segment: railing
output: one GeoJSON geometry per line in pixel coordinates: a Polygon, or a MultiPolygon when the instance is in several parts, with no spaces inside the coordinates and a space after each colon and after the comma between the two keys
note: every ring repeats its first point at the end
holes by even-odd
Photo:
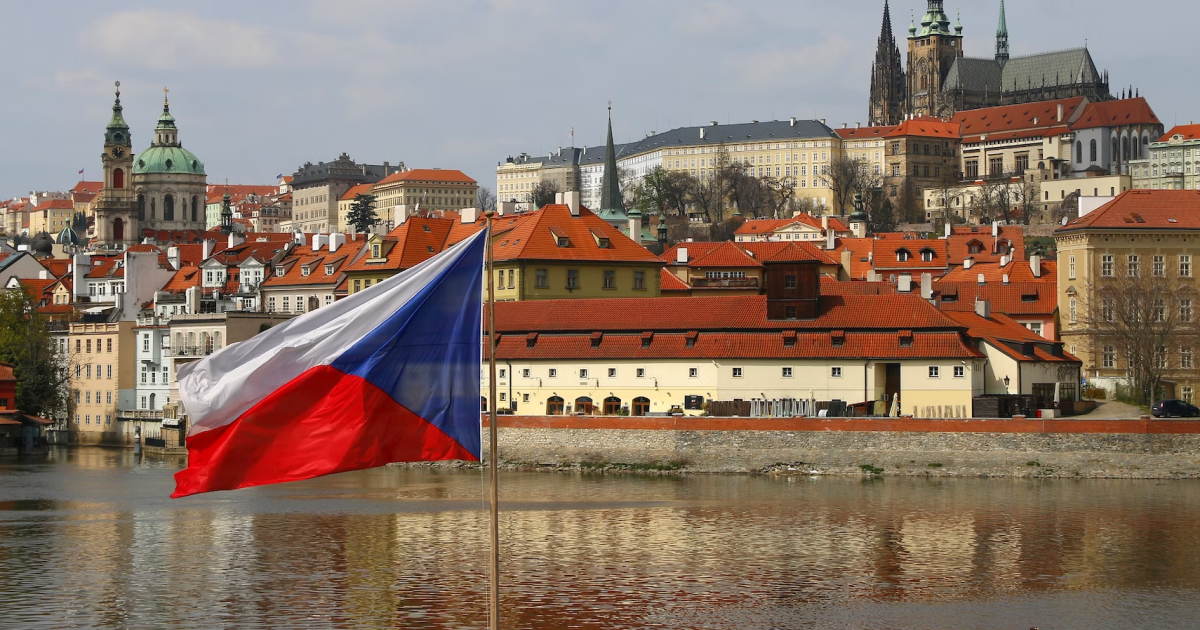
{"type": "Polygon", "coordinates": [[[174,349],[173,356],[178,357],[202,357],[207,356],[213,352],[212,348],[207,348],[199,346],[184,346],[174,349]]]}
{"type": "Polygon", "coordinates": [[[119,410],[117,415],[119,419],[128,420],[161,420],[163,417],[163,410],[119,410]]]}
{"type": "Polygon", "coordinates": [[[697,278],[692,280],[692,288],[759,288],[759,278],[697,278]]]}

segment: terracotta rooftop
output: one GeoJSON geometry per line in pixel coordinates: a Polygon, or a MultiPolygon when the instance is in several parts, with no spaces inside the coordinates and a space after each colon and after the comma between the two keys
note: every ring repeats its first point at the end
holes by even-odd
{"type": "Polygon", "coordinates": [[[1071,98],[970,110],[958,112],[950,121],[959,125],[962,136],[988,134],[990,140],[991,134],[1049,128],[1058,126],[1069,125],[1079,113],[1086,99],[1082,97],[1071,98]],[[1063,119],[1058,121],[1058,108],[1061,104],[1063,108],[1063,119]]]}
{"type": "Polygon", "coordinates": [[[353,186],[346,191],[340,198],[340,200],[354,200],[359,194],[363,194],[367,195],[371,194],[374,184],[370,183],[365,183],[353,186]]]}
{"type": "Polygon", "coordinates": [[[1137,97],[1130,99],[1089,103],[1077,121],[1071,125],[1072,129],[1082,129],[1141,124],[1162,124],[1144,97],[1137,97]]]}
{"type": "Polygon", "coordinates": [[[1068,363],[1080,363],[1079,359],[1062,350],[1062,342],[1052,342],[1037,335],[1004,314],[994,312],[990,318],[984,318],[972,312],[952,312],[947,314],[966,327],[970,337],[985,340],[1011,358],[1021,361],[1030,361],[1068,363]],[[1053,348],[1058,348],[1060,356],[1050,351],[1053,348]],[[1028,355],[1026,349],[1033,350],[1028,355]]]}
{"type": "Polygon", "coordinates": [[[919,117],[907,120],[890,132],[887,137],[924,137],[954,139],[959,139],[959,123],[952,121],[948,122],[937,118],[927,117],[919,117]]]}
{"type": "Polygon", "coordinates": [[[1159,140],[1161,142],[1167,142],[1173,139],[1177,135],[1181,135],[1183,140],[1191,140],[1200,139],[1200,125],[1193,124],[1187,125],[1177,125],[1165,133],[1159,140]]]}
{"type": "Polygon", "coordinates": [[[551,260],[641,262],[659,262],[659,258],[586,208],[580,207],[579,216],[572,216],[567,205],[551,204],[515,219],[509,229],[493,236],[493,253],[495,261],[522,260],[551,260]],[[607,239],[607,247],[601,247],[602,239],[607,239]]]}
{"type": "Polygon", "coordinates": [[[1112,201],[1056,230],[1056,235],[1084,229],[1153,230],[1200,229],[1200,190],[1154,190],[1136,189],[1121,193],[1112,201]]]}
{"type": "Polygon", "coordinates": [[[381,186],[397,182],[428,182],[473,184],[478,183],[460,170],[448,169],[413,169],[407,171],[397,172],[379,181],[375,186],[381,186]]]}
{"type": "Polygon", "coordinates": [[[873,242],[873,268],[878,272],[920,270],[945,270],[949,264],[947,241],[940,239],[906,239],[902,240],[877,240],[873,242]],[[907,260],[900,259],[903,252],[907,253],[907,260]],[[930,260],[923,260],[927,253],[932,256],[930,260]]]}
{"type": "Polygon", "coordinates": [[[465,238],[461,233],[469,231],[468,235],[484,229],[484,222],[464,226],[452,219],[411,217],[406,221],[394,229],[383,238],[381,255],[384,260],[376,262],[372,259],[370,251],[349,266],[345,271],[365,271],[388,270],[398,271],[412,268],[465,238]],[[452,235],[458,239],[452,241],[452,235]]]}
{"type": "Polygon", "coordinates": [[[979,275],[983,275],[986,283],[1002,283],[1006,274],[1011,282],[1046,282],[1052,284],[1056,283],[1057,261],[1042,259],[1039,264],[1041,274],[1040,278],[1034,277],[1030,261],[1014,261],[1005,266],[1001,267],[999,262],[975,263],[969,269],[964,266],[957,266],[935,281],[940,282],[952,282],[977,283],[979,275]]]}
{"type": "Polygon", "coordinates": [[[1011,316],[1022,315],[1050,316],[1058,310],[1056,282],[1012,282],[1007,285],[1000,283],[990,283],[983,285],[970,282],[936,282],[933,286],[935,299],[939,300],[939,308],[948,312],[974,312],[977,301],[988,301],[993,312],[1003,313],[1011,316]]]}
{"type": "Polygon", "coordinates": [[[843,140],[854,140],[881,139],[897,128],[897,126],[876,126],[874,127],[863,127],[834,129],[835,133],[843,140]]]}

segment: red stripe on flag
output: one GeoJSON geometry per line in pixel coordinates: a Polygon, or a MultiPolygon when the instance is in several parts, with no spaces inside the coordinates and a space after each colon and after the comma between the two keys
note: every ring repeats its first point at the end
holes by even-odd
{"type": "Polygon", "coordinates": [[[376,467],[395,462],[458,460],[475,461],[475,457],[441,430],[408,410],[370,382],[327,366],[319,366],[304,373],[257,404],[231,424],[188,437],[189,466],[175,475],[177,484],[173,499],[205,492],[300,480],[341,472],[376,467]]]}

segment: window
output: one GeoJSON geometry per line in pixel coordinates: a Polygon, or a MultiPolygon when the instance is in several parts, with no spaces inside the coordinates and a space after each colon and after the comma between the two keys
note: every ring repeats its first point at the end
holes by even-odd
{"type": "Polygon", "coordinates": [[[603,273],[603,289],[615,289],[615,270],[605,270],[603,273]]]}
{"type": "Polygon", "coordinates": [[[617,372],[616,368],[609,368],[607,372],[609,378],[616,378],[617,374],[617,372]]]}
{"type": "Polygon", "coordinates": [[[953,370],[954,378],[965,378],[965,366],[960,365],[958,366],[954,366],[953,370]]]}
{"type": "Polygon", "coordinates": [[[507,370],[503,368],[499,370],[499,378],[503,379],[508,377],[507,376],[507,370]]]}
{"type": "Polygon", "coordinates": [[[526,393],[524,394],[523,395],[522,402],[527,403],[531,402],[530,401],[530,394],[526,393]]]}
{"type": "Polygon", "coordinates": [[[586,369],[580,369],[579,372],[579,378],[584,379],[588,378],[589,374],[589,373],[588,369],[584,368],[586,369]]]}
{"type": "MultiPolygon", "coordinates": [[[[282,296],[282,311],[286,313],[290,310],[290,298],[287,296],[282,296]]],[[[356,281],[356,291],[357,287],[358,281],[356,281]]]]}
{"type": "Polygon", "coordinates": [[[1090,148],[1089,152],[1090,156],[1090,162],[1098,162],[1097,151],[1097,142],[1094,138],[1090,142],[1090,148]]]}
{"type": "Polygon", "coordinates": [[[1111,369],[1115,368],[1115,350],[1113,346],[1109,345],[1103,347],[1102,358],[1102,364],[1105,369],[1111,369]]]}
{"type": "Polygon", "coordinates": [[[689,368],[688,373],[689,378],[697,378],[698,376],[698,368],[689,368]]]}
{"type": "Polygon", "coordinates": [[[1193,350],[1189,347],[1185,347],[1181,349],[1181,356],[1180,367],[1184,369],[1193,369],[1193,350]]]}
{"type": "Polygon", "coordinates": [[[1075,158],[1076,163],[1083,163],[1083,146],[1081,141],[1077,141],[1076,144],[1076,160],[1075,158]]]}
{"type": "Polygon", "coordinates": [[[1140,277],[1140,256],[1135,254],[1127,255],[1127,273],[1128,277],[1140,277]]]}
{"type": "Polygon", "coordinates": [[[1179,260],[1179,274],[1183,277],[1191,277],[1191,259],[1190,255],[1180,255],[1179,260]]]}
{"type": "MultiPolygon", "coordinates": [[[[273,295],[268,298],[268,312],[275,312],[276,306],[276,299],[273,295]]],[[[356,290],[358,289],[356,280],[356,290]]]]}
{"type": "Polygon", "coordinates": [[[556,378],[557,376],[557,369],[553,368],[549,369],[549,378],[556,378]]]}
{"type": "Polygon", "coordinates": [[[1179,313],[1181,322],[1191,322],[1192,318],[1192,299],[1181,299],[1179,305],[1179,313]]]}
{"type": "Polygon", "coordinates": [[[841,378],[843,374],[841,366],[837,366],[835,367],[831,367],[831,378],[841,378]]]}
{"type": "MultiPolygon", "coordinates": [[[[111,404],[112,402],[112,391],[108,391],[107,393],[106,391],[106,404],[111,404]]],[[[99,393],[97,393],[97,399],[99,399],[99,393]]]]}
{"type": "Polygon", "coordinates": [[[106,379],[111,380],[112,378],[112,365],[110,364],[106,366],[106,379]]]}
{"type": "Polygon", "coordinates": [[[1070,298],[1069,303],[1069,322],[1073,324],[1077,323],[1077,298],[1070,298]]]}
{"type": "Polygon", "coordinates": [[[526,368],[522,370],[522,377],[525,378],[529,378],[531,370],[526,368]]]}
{"type": "Polygon", "coordinates": [[[785,289],[797,289],[797,276],[794,274],[789,274],[785,276],[785,289]]]}
{"type": "Polygon", "coordinates": [[[929,366],[928,370],[929,378],[940,378],[940,366],[929,366]]]}
{"type": "Polygon", "coordinates": [[[782,378],[793,378],[793,368],[789,367],[782,367],[782,378]]]}
{"type": "Polygon", "coordinates": [[[896,252],[896,257],[897,261],[902,262],[906,262],[910,259],[911,255],[906,249],[901,249],[896,252]]]}
{"type": "Polygon", "coordinates": [[[508,282],[507,289],[515,289],[515,269],[509,269],[508,272],[508,282]]]}
{"type": "Polygon", "coordinates": [[[1159,369],[1164,369],[1168,368],[1168,349],[1164,346],[1160,346],[1156,358],[1156,364],[1159,369]]]}
{"type": "Polygon", "coordinates": [[[926,249],[921,252],[922,256],[922,261],[927,262],[931,262],[934,257],[934,253],[930,250],[926,249]]]}
{"type": "Polygon", "coordinates": [[[645,271],[635,271],[634,273],[633,288],[636,290],[645,290],[645,271]]]}
{"type": "Polygon", "coordinates": [[[106,340],[106,352],[108,353],[112,353],[113,344],[112,341],[114,341],[110,338],[106,340]]]}
{"type": "Polygon", "coordinates": [[[639,378],[644,378],[646,373],[644,368],[637,368],[636,371],[636,377],[639,378]]]}
{"type": "Polygon", "coordinates": [[[499,401],[503,402],[507,400],[507,397],[505,392],[500,392],[499,395],[499,401]]]}
{"type": "Polygon", "coordinates": [[[87,364],[89,365],[86,365],[86,378],[90,379],[91,377],[92,372],[92,368],[91,364],[87,364]]]}
{"type": "Polygon", "coordinates": [[[1103,298],[1101,305],[1102,307],[1101,311],[1102,319],[1106,322],[1114,322],[1114,301],[1110,298],[1103,298]]]}
{"type": "Polygon", "coordinates": [[[1076,279],[1075,262],[1075,256],[1069,256],[1069,263],[1068,267],[1069,273],[1069,279],[1076,279]]]}
{"type": "Polygon", "coordinates": [[[143,337],[143,352],[150,352],[150,335],[146,333],[143,337]]]}
{"type": "Polygon", "coordinates": [[[785,319],[793,320],[798,318],[798,310],[796,306],[785,306],[785,319]]]}
{"type": "Polygon", "coordinates": [[[578,277],[578,270],[573,270],[567,270],[567,282],[566,289],[575,289],[579,288],[578,277]]]}
{"type": "Polygon", "coordinates": [[[1153,319],[1154,322],[1161,322],[1165,321],[1166,307],[1163,299],[1160,298],[1155,300],[1153,319]]]}
{"type": "Polygon", "coordinates": [[[537,269],[535,276],[536,288],[544,289],[549,287],[548,278],[548,269],[537,269]]]}
{"type": "Polygon", "coordinates": [[[1043,326],[1042,322],[1029,322],[1024,325],[1030,330],[1030,331],[1039,336],[1043,335],[1042,334],[1043,326]]]}
{"type": "Polygon", "coordinates": [[[1194,395],[1194,388],[1191,386],[1184,386],[1181,388],[1181,392],[1182,399],[1189,403],[1193,403],[1194,395]]]}
{"type": "Polygon", "coordinates": [[[1113,277],[1113,255],[1103,255],[1101,258],[1101,277],[1113,277]]]}
{"type": "Polygon", "coordinates": [[[1153,263],[1152,272],[1154,277],[1165,277],[1165,256],[1161,255],[1155,255],[1153,258],[1153,263]]]}
{"type": "Polygon", "coordinates": [[[736,367],[732,369],[732,374],[733,378],[743,378],[743,368],[736,367]]]}

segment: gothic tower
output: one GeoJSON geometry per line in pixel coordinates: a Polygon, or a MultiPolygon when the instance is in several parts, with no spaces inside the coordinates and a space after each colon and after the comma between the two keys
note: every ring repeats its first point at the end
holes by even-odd
{"type": "Polygon", "coordinates": [[[882,29],[878,40],[876,59],[872,68],[869,116],[870,126],[894,125],[899,124],[904,116],[907,102],[905,74],[902,65],[902,61],[894,35],[890,14],[889,3],[885,0],[882,29]]]}
{"type": "Polygon", "coordinates": [[[616,162],[611,121],[611,104],[609,108],[608,133],[604,169],[602,177],[602,191],[601,210],[624,213],[624,206],[620,186],[619,175],[616,162]]]}
{"type": "Polygon", "coordinates": [[[1004,0],[1000,1],[1000,11],[998,28],[996,38],[996,60],[1002,63],[1008,61],[1010,57],[1009,53],[1008,34],[1006,22],[1005,9],[1004,0]]]}
{"type": "Polygon", "coordinates": [[[114,248],[134,245],[138,242],[136,214],[131,184],[134,158],[128,124],[123,117],[123,109],[120,101],[119,82],[117,88],[112,117],[106,129],[102,161],[104,184],[95,207],[95,236],[98,245],[114,248]]]}
{"type": "Polygon", "coordinates": [[[907,93],[909,97],[909,109],[914,115],[945,116],[952,114],[954,105],[951,99],[944,97],[941,91],[947,76],[956,59],[962,56],[962,24],[956,25],[953,34],[950,29],[950,22],[943,9],[943,0],[927,0],[927,13],[923,16],[919,30],[915,24],[909,27],[908,51],[907,93]]]}

